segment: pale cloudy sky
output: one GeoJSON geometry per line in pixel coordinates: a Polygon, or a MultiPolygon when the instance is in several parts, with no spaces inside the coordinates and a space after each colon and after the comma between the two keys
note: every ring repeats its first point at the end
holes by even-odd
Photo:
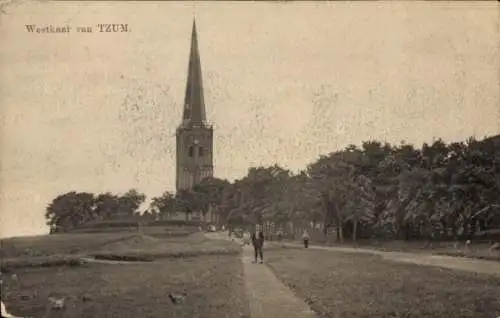
{"type": "Polygon", "coordinates": [[[193,15],[196,14],[208,117],[216,126],[215,175],[229,180],[243,176],[251,165],[279,163],[294,170],[302,168],[322,154],[372,138],[396,142],[403,140],[419,144],[439,136],[449,141],[500,133],[499,45],[498,2],[434,2],[306,2],[302,3],[198,2],[194,4],[182,2],[71,2],[23,3],[6,8],[0,19],[1,192],[0,205],[0,236],[26,235],[46,232],[43,215],[47,203],[58,194],[68,191],[122,192],[134,186],[151,197],[175,186],[175,127],[180,122],[193,15]],[[95,26],[99,23],[128,23],[130,33],[54,34],[29,34],[24,24],[86,26],[95,26]]]}

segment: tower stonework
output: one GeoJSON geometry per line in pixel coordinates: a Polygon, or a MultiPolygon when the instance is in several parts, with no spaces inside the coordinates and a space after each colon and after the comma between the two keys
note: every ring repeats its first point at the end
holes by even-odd
{"type": "Polygon", "coordinates": [[[213,176],[213,127],[209,125],[206,119],[206,113],[204,100],[202,74],[197,38],[196,22],[193,21],[191,40],[191,45],[188,68],[187,80],[184,103],[182,121],[176,131],[176,190],[187,189],[201,182],[204,178],[213,176]]]}

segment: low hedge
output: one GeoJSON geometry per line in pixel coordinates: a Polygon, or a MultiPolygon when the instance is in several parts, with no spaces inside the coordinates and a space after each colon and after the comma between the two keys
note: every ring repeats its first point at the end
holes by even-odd
{"type": "Polygon", "coordinates": [[[112,227],[104,228],[106,227],[96,228],[92,228],[88,227],[90,228],[80,228],[72,230],[66,233],[73,234],[79,234],[100,233],[110,233],[129,232],[137,232],[137,228],[125,227],[112,227]]]}
{"type": "Polygon", "coordinates": [[[166,226],[187,227],[191,227],[196,228],[201,225],[204,225],[205,223],[201,221],[189,220],[161,220],[144,223],[141,223],[136,220],[107,220],[103,221],[91,221],[84,224],[80,226],[70,230],[67,232],[86,233],[99,232],[99,230],[114,231],[121,231],[131,229],[136,229],[141,226],[143,227],[166,226]]]}
{"type": "Polygon", "coordinates": [[[148,255],[127,255],[107,254],[96,254],[92,255],[94,259],[99,260],[118,261],[139,262],[150,262],[155,260],[154,256],[148,255]]]}
{"type": "Polygon", "coordinates": [[[191,220],[158,220],[156,221],[150,222],[145,226],[166,226],[168,225],[173,226],[171,225],[180,226],[188,226],[197,227],[197,226],[205,224],[203,221],[191,220]]]}
{"type": "Polygon", "coordinates": [[[87,222],[76,228],[73,230],[77,230],[93,228],[93,229],[100,228],[119,228],[136,227],[136,229],[139,225],[139,222],[136,220],[106,220],[104,221],[91,221],[87,222]]]}
{"type": "Polygon", "coordinates": [[[9,273],[16,269],[25,268],[56,267],[60,267],[64,266],[73,267],[80,266],[86,263],[80,256],[71,256],[62,255],[58,256],[41,257],[25,258],[7,258],[2,260],[0,268],[1,272],[9,273]]]}
{"type": "Polygon", "coordinates": [[[169,238],[186,237],[192,234],[192,232],[184,231],[180,232],[174,232],[156,233],[147,233],[147,235],[156,238],[169,238]]]}
{"type": "Polygon", "coordinates": [[[158,259],[173,258],[183,258],[203,256],[210,255],[234,255],[238,254],[241,250],[234,248],[227,249],[199,250],[177,251],[152,254],[144,253],[133,254],[125,253],[121,254],[117,253],[98,253],[91,255],[97,260],[122,261],[150,262],[158,259]]]}

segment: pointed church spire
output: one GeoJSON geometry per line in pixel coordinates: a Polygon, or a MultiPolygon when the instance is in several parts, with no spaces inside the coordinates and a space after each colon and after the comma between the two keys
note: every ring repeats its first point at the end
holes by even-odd
{"type": "Polygon", "coordinates": [[[191,38],[191,46],[189,59],[187,81],[184,104],[183,119],[183,125],[191,125],[189,124],[201,125],[205,124],[206,118],[206,114],[204,100],[202,75],[200,59],[198,46],[196,24],[195,19],[193,19],[192,33],[191,38]]]}

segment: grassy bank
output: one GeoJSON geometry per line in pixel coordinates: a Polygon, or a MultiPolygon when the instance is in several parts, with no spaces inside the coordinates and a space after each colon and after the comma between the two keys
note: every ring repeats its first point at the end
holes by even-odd
{"type": "Polygon", "coordinates": [[[196,233],[186,236],[178,237],[160,238],[138,233],[124,233],[74,234],[63,234],[37,237],[9,239],[2,243],[2,260],[1,269],[5,272],[15,272],[17,268],[38,267],[77,266],[82,265],[81,258],[90,257],[106,260],[137,261],[151,261],[163,258],[173,258],[192,257],[206,255],[237,255],[242,248],[236,244],[226,240],[208,240],[203,233],[196,233]]]}
{"type": "Polygon", "coordinates": [[[267,256],[268,264],[279,278],[289,286],[302,298],[306,300],[321,317],[341,317],[345,318],[376,317],[441,317],[446,318],[469,317],[482,318],[500,316],[500,279],[468,273],[386,261],[375,255],[327,252],[315,250],[282,249],[268,251],[267,256]]]}
{"type": "Polygon", "coordinates": [[[34,257],[60,255],[74,255],[83,254],[100,248],[105,245],[127,239],[137,234],[135,233],[127,232],[108,233],[76,234],[59,234],[39,236],[9,238],[0,240],[1,249],[0,250],[0,257],[5,258],[34,257]]]}
{"type": "Polygon", "coordinates": [[[98,251],[89,255],[98,259],[117,260],[129,260],[150,261],[163,258],[193,257],[205,255],[233,255],[237,254],[241,251],[241,247],[235,243],[225,240],[208,240],[203,233],[196,233],[187,237],[177,238],[163,239],[142,235],[137,235],[135,237],[109,244],[98,251]]]}

